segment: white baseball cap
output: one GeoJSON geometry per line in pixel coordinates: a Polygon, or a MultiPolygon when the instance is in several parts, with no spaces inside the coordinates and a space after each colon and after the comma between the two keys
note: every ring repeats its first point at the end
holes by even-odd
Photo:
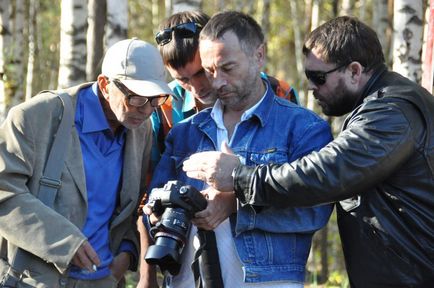
{"type": "Polygon", "coordinates": [[[130,90],[138,95],[143,96],[173,95],[172,91],[167,84],[166,79],[166,71],[160,54],[156,47],[144,41],[133,38],[120,41],[112,45],[107,51],[104,57],[102,65],[102,74],[112,79],[117,79],[125,85],[130,90]]]}

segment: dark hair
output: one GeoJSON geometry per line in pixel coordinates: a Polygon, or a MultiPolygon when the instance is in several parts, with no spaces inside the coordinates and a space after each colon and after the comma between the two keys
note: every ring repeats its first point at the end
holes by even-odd
{"type": "Polygon", "coordinates": [[[322,60],[328,63],[335,63],[338,65],[343,65],[355,61],[359,62],[364,67],[366,72],[385,62],[384,56],[380,42],[375,31],[365,24],[354,17],[342,16],[333,19],[319,26],[308,35],[303,47],[303,54],[307,56],[312,49],[318,49],[322,60]]]}
{"type": "MultiPolygon", "coordinates": [[[[198,49],[199,39],[199,32],[191,38],[185,38],[177,37],[176,33],[174,33],[172,40],[164,46],[158,46],[158,48],[162,57],[164,64],[173,68],[176,69],[183,67],[188,63],[194,60],[195,55],[198,49]]],[[[159,27],[159,30],[167,29],[183,23],[194,22],[198,23],[203,27],[208,21],[210,17],[204,13],[197,11],[185,11],[174,14],[162,22],[159,27]]]]}
{"type": "Polygon", "coordinates": [[[228,31],[232,31],[237,37],[244,52],[250,54],[260,45],[264,42],[264,35],[260,26],[251,16],[237,11],[229,11],[225,12],[221,12],[213,15],[207,24],[202,30],[200,34],[200,39],[206,39],[215,40],[222,37],[222,35],[228,31]]]}

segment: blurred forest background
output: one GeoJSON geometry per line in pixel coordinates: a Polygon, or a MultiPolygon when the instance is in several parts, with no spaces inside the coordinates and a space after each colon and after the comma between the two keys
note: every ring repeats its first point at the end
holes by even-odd
{"type": "MultiPolygon", "coordinates": [[[[154,43],[154,36],[161,20],[176,12],[187,10],[201,10],[210,15],[222,10],[239,10],[251,15],[262,25],[267,41],[267,73],[285,80],[298,90],[302,105],[320,113],[306,87],[301,49],[305,35],[320,24],[338,15],[353,15],[364,21],[376,30],[383,46],[389,68],[419,83],[432,92],[433,84],[433,59],[434,0],[232,0],[90,0],[0,0],[0,121],[4,118],[9,108],[31,97],[41,90],[71,86],[82,82],[95,80],[99,72],[100,61],[106,48],[121,39],[135,37],[154,43]]],[[[306,283],[312,287],[348,287],[335,217],[333,216],[326,228],[316,234],[309,259],[306,283]]],[[[328,118],[324,116],[332,125],[336,134],[339,130],[344,117],[328,118]]],[[[135,287],[136,273],[129,274],[128,287],[135,287]]]]}

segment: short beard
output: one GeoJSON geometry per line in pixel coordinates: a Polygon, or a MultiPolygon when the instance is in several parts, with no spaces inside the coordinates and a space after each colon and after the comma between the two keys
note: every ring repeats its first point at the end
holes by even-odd
{"type": "Polygon", "coordinates": [[[349,90],[342,79],[340,78],[338,88],[333,98],[334,101],[327,103],[328,105],[322,108],[324,114],[328,116],[341,116],[346,114],[350,112],[355,108],[358,103],[359,95],[355,93],[349,91],[349,90]]]}

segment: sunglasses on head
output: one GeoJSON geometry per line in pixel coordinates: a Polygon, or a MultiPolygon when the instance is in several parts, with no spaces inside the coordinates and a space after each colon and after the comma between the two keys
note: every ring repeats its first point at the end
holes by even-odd
{"type": "Polygon", "coordinates": [[[177,25],[160,31],[156,34],[155,39],[158,45],[163,46],[170,42],[172,39],[172,32],[176,33],[178,37],[185,38],[191,38],[195,36],[201,29],[203,27],[199,24],[194,22],[189,22],[185,23],[182,23],[177,25]]]}
{"type": "Polygon", "coordinates": [[[168,99],[169,95],[152,96],[151,97],[143,96],[133,93],[118,80],[116,79],[112,79],[111,82],[113,82],[116,87],[124,94],[128,101],[128,105],[136,107],[141,107],[145,105],[149,102],[153,108],[163,105],[166,101],[168,99]]]}
{"type": "Polygon", "coordinates": [[[327,71],[325,71],[305,70],[305,74],[308,80],[312,81],[315,85],[319,85],[317,86],[323,85],[326,83],[327,77],[328,74],[338,70],[339,69],[348,65],[349,64],[344,64],[327,71]]]}

